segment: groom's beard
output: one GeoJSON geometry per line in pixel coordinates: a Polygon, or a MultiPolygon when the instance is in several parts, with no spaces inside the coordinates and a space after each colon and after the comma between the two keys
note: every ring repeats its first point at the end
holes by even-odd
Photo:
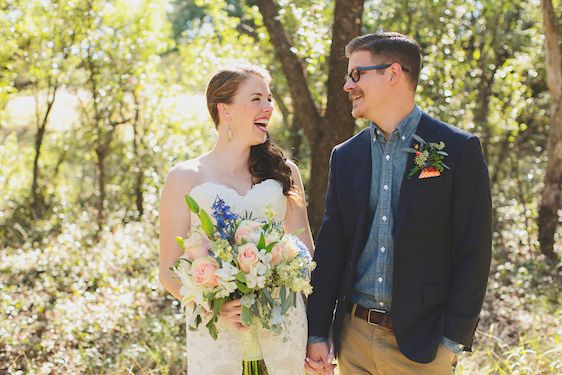
{"type": "Polygon", "coordinates": [[[349,99],[352,103],[353,108],[351,113],[353,117],[357,119],[366,117],[365,116],[365,112],[364,93],[361,89],[357,88],[355,89],[349,93],[349,99]],[[353,98],[357,96],[360,96],[359,103],[356,105],[353,104],[353,98]]]}

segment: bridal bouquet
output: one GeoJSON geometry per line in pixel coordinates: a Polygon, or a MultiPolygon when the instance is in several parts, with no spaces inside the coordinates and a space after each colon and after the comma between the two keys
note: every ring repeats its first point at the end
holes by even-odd
{"type": "Polygon", "coordinates": [[[194,227],[189,238],[176,237],[177,242],[185,252],[176,263],[173,269],[181,280],[182,308],[193,309],[189,325],[190,329],[196,329],[204,320],[212,337],[216,339],[218,334],[216,324],[221,306],[227,301],[240,298],[242,307],[241,320],[244,325],[251,326],[257,321],[265,328],[277,333],[283,330],[285,313],[296,304],[297,293],[310,294],[312,290],[310,283],[310,274],[314,266],[306,247],[294,234],[285,234],[281,223],[274,220],[274,212],[267,210],[266,220],[260,221],[254,220],[251,213],[246,213],[242,216],[232,212],[219,196],[212,206],[213,211],[211,215],[201,208],[193,198],[186,196],[188,207],[199,217],[200,225],[194,227]]]}

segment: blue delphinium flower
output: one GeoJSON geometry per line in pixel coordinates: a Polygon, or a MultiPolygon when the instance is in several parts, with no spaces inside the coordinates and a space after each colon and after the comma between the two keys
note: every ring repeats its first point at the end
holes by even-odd
{"type": "Polygon", "coordinates": [[[221,238],[229,240],[233,237],[233,231],[236,220],[238,220],[238,216],[230,211],[230,206],[226,205],[224,201],[218,196],[217,196],[212,206],[213,212],[212,214],[216,221],[216,228],[219,233],[221,238]]]}

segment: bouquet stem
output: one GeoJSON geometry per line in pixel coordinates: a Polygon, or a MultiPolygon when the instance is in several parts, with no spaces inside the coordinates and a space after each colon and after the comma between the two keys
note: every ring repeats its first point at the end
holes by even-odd
{"type": "Polygon", "coordinates": [[[266,375],[268,374],[266,366],[264,361],[262,360],[254,360],[252,361],[243,361],[243,371],[242,375],[266,375]]]}

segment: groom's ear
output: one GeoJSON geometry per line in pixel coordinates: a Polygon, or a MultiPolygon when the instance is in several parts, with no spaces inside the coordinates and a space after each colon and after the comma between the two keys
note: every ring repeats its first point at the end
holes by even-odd
{"type": "Polygon", "coordinates": [[[403,76],[403,72],[398,64],[392,64],[388,69],[390,73],[390,85],[393,86],[397,84],[403,76]]]}

